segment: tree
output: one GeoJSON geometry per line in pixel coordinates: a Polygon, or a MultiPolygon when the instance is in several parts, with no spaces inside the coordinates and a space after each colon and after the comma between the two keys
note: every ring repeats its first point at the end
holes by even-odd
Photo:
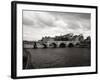
{"type": "Polygon", "coordinates": [[[91,37],[89,35],[86,39],[86,42],[90,44],[91,40],[91,37]]]}
{"type": "Polygon", "coordinates": [[[79,41],[83,41],[84,39],[83,34],[80,34],[79,37],[79,41]]]}

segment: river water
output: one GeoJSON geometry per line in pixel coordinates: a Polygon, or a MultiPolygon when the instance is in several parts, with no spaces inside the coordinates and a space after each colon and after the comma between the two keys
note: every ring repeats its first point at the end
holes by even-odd
{"type": "Polygon", "coordinates": [[[65,67],[73,67],[86,66],[90,66],[91,60],[90,61],[91,57],[90,53],[91,53],[89,48],[46,48],[44,49],[24,49],[24,54],[25,54],[29,53],[30,55],[30,57],[27,64],[32,66],[30,67],[31,66],[27,66],[27,69],[31,69],[46,68],[50,68],[65,67]]]}

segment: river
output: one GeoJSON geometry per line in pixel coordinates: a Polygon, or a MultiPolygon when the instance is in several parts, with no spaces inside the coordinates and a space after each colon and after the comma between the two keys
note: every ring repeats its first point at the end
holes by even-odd
{"type": "Polygon", "coordinates": [[[90,66],[91,60],[90,61],[91,57],[91,53],[89,48],[47,48],[43,49],[24,49],[23,54],[24,52],[24,55],[28,53],[29,53],[30,56],[27,62],[27,67],[25,68],[25,67],[24,65],[23,69],[33,69],[44,68],[51,68],[66,67],[73,67],[86,66],[90,66]]]}

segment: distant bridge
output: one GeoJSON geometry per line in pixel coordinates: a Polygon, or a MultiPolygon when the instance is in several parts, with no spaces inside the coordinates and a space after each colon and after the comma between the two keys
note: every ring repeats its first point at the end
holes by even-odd
{"type": "Polygon", "coordinates": [[[48,47],[55,47],[53,48],[60,47],[72,47],[80,45],[80,41],[48,41],[44,43],[36,43],[38,49],[38,46],[40,49],[42,44],[42,47],[48,48],[46,47],[50,48],[48,47]]]}
{"type": "Polygon", "coordinates": [[[24,48],[48,48],[53,47],[51,48],[64,47],[75,47],[80,45],[80,41],[49,41],[45,42],[39,42],[33,43],[35,42],[31,43],[26,43],[22,44],[24,45],[24,48]]]}

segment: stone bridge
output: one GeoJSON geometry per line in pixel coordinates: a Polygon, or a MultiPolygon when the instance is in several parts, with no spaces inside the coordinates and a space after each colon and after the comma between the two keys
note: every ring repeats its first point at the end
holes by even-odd
{"type": "Polygon", "coordinates": [[[44,43],[45,47],[72,47],[80,45],[80,42],[78,41],[46,41],[48,42],[44,43]]]}
{"type": "Polygon", "coordinates": [[[80,41],[48,41],[46,42],[39,42],[33,43],[35,42],[31,43],[24,43],[23,47],[24,45],[24,48],[50,48],[51,46],[51,48],[64,47],[78,47],[80,45],[80,41]]]}

